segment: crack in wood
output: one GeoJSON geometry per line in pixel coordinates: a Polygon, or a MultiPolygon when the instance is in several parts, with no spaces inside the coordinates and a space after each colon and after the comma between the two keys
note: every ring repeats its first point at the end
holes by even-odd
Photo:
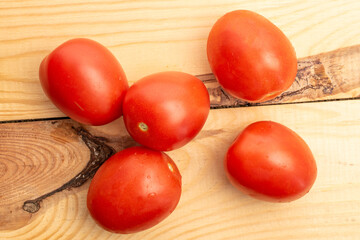
{"type": "Polygon", "coordinates": [[[32,213],[36,213],[41,208],[40,203],[45,199],[55,194],[64,190],[68,190],[82,186],[87,180],[92,178],[95,174],[99,167],[111,156],[117,151],[105,143],[107,140],[106,138],[94,136],[82,127],[71,127],[77,133],[75,134],[79,135],[90,151],[90,159],[84,169],[80,172],[73,178],[58,188],[37,198],[25,201],[23,204],[22,209],[27,212],[32,213]]]}

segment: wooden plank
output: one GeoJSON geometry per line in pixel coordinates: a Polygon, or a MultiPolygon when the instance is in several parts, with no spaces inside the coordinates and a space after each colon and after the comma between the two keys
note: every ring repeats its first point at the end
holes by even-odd
{"type": "MultiPolygon", "coordinates": [[[[358,44],[360,37],[360,16],[358,12],[360,8],[360,1],[334,1],[322,0],[316,1],[288,0],[279,2],[258,0],[225,0],[192,1],[186,0],[158,1],[140,0],[136,1],[58,0],[50,1],[38,0],[20,1],[0,1],[0,121],[24,119],[64,117],[62,113],[53,106],[43,93],[38,80],[38,69],[40,62],[51,50],[68,39],[78,37],[87,37],[99,41],[110,49],[122,64],[131,83],[144,76],[158,71],[177,70],[199,75],[211,73],[206,57],[206,39],[212,25],[225,12],[237,9],[247,9],[255,11],[267,17],[282,29],[292,42],[299,58],[358,44]]],[[[342,97],[353,97],[351,93],[342,97]]]]}
{"type": "Polygon", "coordinates": [[[225,91],[221,87],[212,73],[199,75],[196,76],[203,81],[209,92],[211,108],[241,107],[290,103],[315,101],[336,100],[354,98],[360,98],[360,45],[357,45],[339,49],[329,52],[303,58],[298,60],[298,71],[294,82],[291,87],[279,96],[274,99],[260,103],[251,103],[237,99],[231,96],[225,91]]]}
{"type": "MultiPolygon", "coordinates": [[[[86,208],[86,195],[89,182],[79,181],[79,179],[91,177],[91,171],[79,173],[87,166],[97,146],[98,160],[104,159],[102,153],[111,148],[118,150],[134,144],[126,132],[121,120],[102,127],[92,127],[80,125],[70,120],[42,121],[0,124],[0,228],[0,239],[146,239],[285,239],[355,239],[360,233],[360,171],[358,146],[360,145],[360,100],[313,103],[212,110],[202,132],[190,143],[182,148],[168,153],[178,165],[183,177],[183,192],[179,205],[171,216],[154,228],[134,235],[122,235],[110,234],[96,225],[89,215],[86,208]],[[262,202],[243,195],[227,181],[222,165],[224,155],[227,148],[238,133],[248,124],[258,120],[272,120],[282,123],[296,131],[308,143],[314,154],[318,167],[318,179],[309,194],[295,202],[280,204],[262,202]],[[24,202],[44,196],[38,211],[23,209],[24,202]],[[50,193],[64,185],[61,191],[46,197],[50,193]],[[67,184],[72,179],[73,184],[67,184]]],[[[100,162],[92,160],[97,166],[100,162]]]]}

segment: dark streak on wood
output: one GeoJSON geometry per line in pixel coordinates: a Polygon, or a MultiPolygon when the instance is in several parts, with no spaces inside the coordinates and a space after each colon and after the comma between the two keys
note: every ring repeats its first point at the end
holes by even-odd
{"type": "MultiPolygon", "coordinates": [[[[39,211],[41,207],[40,203],[45,199],[51,196],[64,190],[68,190],[82,186],[85,182],[93,177],[100,166],[119,149],[115,149],[107,144],[105,143],[110,141],[103,137],[93,136],[90,132],[86,130],[81,126],[77,127],[72,126],[69,129],[73,130],[83,141],[90,150],[90,158],[86,166],[74,177],[69,181],[64,184],[60,187],[36,198],[35,199],[27,200],[23,203],[22,209],[27,212],[31,213],[35,213],[39,211]]],[[[136,145],[136,142],[132,138],[128,136],[124,136],[122,139],[118,139],[121,144],[121,149],[130,147],[136,145]]],[[[199,136],[199,138],[203,138],[209,136],[213,136],[224,131],[220,129],[221,130],[210,130],[202,132],[199,136]]],[[[57,121],[52,121],[51,124],[55,124],[60,123],[57,121]]]]}
{"type": "Polygon", "coordinates": [[[32,122],[48,121],[52,121],[56,123],[59,120],[64,120],[71,119],[68,117],[56,117],[52,118],[42,118],[30,119],[26,119],[10,120],[0,121],[0,124],[15,123],[32,122]]]}
{"type": "Polygon", "coordinates": [[[291,103],[316,102],[333,98],[335,101],[340,99],[332,96],[339,93],[344,93],[360,87],[359,68],[356,63],[360,55],[360,45],[348,47],[340,49],[330,52],[304,58],[298,60],[298,70],[297,75],[291,87],[276,98],[265,102],[257,103],[252,103],[240,100],[233,97],[226,93],[218,83],[213,74],[207,74],[196,76],[203,81],[207,88],[210,96],[211,109],[223,108],[244,107],[250,106],[269,105],[291,103]],[[346,70],[342,69],[346,66],[346,70]]]}
{"type": "Polygon", "coordinates": [[[55,194],[64,190],[68,190],[82,186],[87,180],[92,178],[95,174],[99,167],[111,156],[117,151],[106,144],[107,139],[101,137],[97,137],[92,135],[86,130],[82,127],[72,127],[73,130],[81,137],[83,141],[90,150],[90,158],[87,164],[84,169],[73,178],[69,181],[60,187],[35,199],[25,201],[22,207],[23,210],[32,213],[36,213],[40,209],[40,205],[41,201],[55,194]]]}

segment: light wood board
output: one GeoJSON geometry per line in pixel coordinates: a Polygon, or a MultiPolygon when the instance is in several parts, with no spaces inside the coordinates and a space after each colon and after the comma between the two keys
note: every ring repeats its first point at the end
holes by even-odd
{"type": "Polygon", "coordinates": [[[219,17],[231,10],[246,9],[258,12],[274,22],[289,38],[293,44],[299,58],[358,44],[360,43],[360,2],[356,0],[319,0],[315,1],[293,0],[278,1],[252,0],[161,0],[157,1],[147,0],[116,1],[54,0],[50,1],[38,0],[7,0],[0,3],[0,120],[14,120],[65,116],[49,102],[43,93],[38,81],[38,70],[41,60],[52,50],[67,39],[78,37],[87,37],[98,41],[109,48],[119,60],[125,71],[130,83],[144,76],[158,71],[175,70],[184,71],[195,75],[211,73],[206,57],[206,40],[211,27],[219,17]]]}
{"type": "MultiPolygon", "coordinates": [[[[16,123],[1,124],[1,140],[6,143],[1,145],[1,153],[12,153],[4,157],[9,161],[6,165],[7,173],[2,179],[0,186],[2,193],[0,200],[2,220],[0,225],[7,230],[0,231],[0,239],[205,239],[356,239],[360,233],[360,187],[359,176],[360,114],[354,114],[360,107],[359,101],[332,102],[245,108],[212,110],[203,131],[189,144],[179,150],[168,152],[180,169],[183,179],[183,193],[178,207],[168,218],[155,227],[144,232],[130,235],[121,235],[111,234],[98,227],[88,214],[85,203],[88,183],[80,187],[62,191],[42,201],[40,211],[31,214],[22,210],[24,201],[38,197],[55,189],[71,179],[85,166],[89,159],[89,151],[76,134],[64,134],[72,124],[76,124],[69,120],[48,121],[46,125],[42,122],[16,123]],[[272,120],[282,123],[296,131],[308,143],[314,154],[318,167],[318,177],[311,191],[304,197],[294,202],[281,204],[258,201],[242,194],[229,184],[223,170],[223,158],[227,148],[238,133],[248,124],[259,120],[272,120]],[[43,130],[39,134],[39,125],[43,130]]],[[[128,140],[123,126],[120,121],[103,127],[86,127],[92,134],[110,139],[108,143],[118,149],[123,147],[128,140]]]]}

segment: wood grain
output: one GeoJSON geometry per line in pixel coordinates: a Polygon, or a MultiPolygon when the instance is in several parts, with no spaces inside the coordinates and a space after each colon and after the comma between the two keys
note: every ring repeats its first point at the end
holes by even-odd
{"type": "MultiPolygon", "coordinates": [[[[42,201],[60,192],[73,189],[82,185],[93,176],[100,165],[115,152],[115,148],[120,151],[119,143],[123,148],[135,143],[130,137],[121,132],[112,130],[111,141],[116,143],[105,145],[106,133],[102,132],[102,137],[97,137],[92,135],[79,124],[70,120],[27,122],[12,124],[0,124],[0,165],[0,179],[2,183],[0,187],[0,229],[17,228],[26,224],[30,219],[32,215],[40,210],[42,201]]],[[[112,125],[108,125],[109,131],[112,125]]]]}
{"type": "Polygon", "coordinates": [[[60,187],[76,176],[87,164],[90,158],[90,151],[77,129],[82,127],[94,136],[101,136],[101,141],[117,150],[132,145],[121,121],[100,127],[88,127],[79,125],[71,120],[42,121],[0,124],[0,156],[1,160],[0,175],[0,213],[1,224],[0,239],[170,239],[295,239],[355,239],[360,233],[360,182],[358,178],[360,171],[358,147],[360,143],[360,101],[345,101],[242,108],[212,110],[203,131],[190,143],[182,148],[168,153],[178,165],[183,177],[183,192],[179,205],[171,216],[157,226],[144,232],[130,235],[119,235],[108,233],[97,226],[89,216],[85,205],[88,182],[81,186],[68,188],[44,199],[38,212],[30,213],[22,209],[24,201],[36,198],[60,187]],[[248,124],[258,120],[271,120],[281,122],[296,131],[308,143],[314,154],[318,167],[318,179],[309,194],[295,202],[282,204],[262,202],[243,195],[230,185],[223,170],[222,163],[226,149],[238,133],[248,124]]]}
{"type": "Polygon", "coordinates": [[[42,0],[9,0],[0,2],[0,121],[22,119],[64,117],[62,113],[54,107],[42,92],[38,79],[38,68],[41,61],[51,50],[68,39],[78,37],[87,37],[98,41],[108,47],[120,61],[131,83],[144,76],[158,71],[177,70],[199,75],[211,72],[206,57],[206,39],[212,25],[222,14],[235,9],[247,9],[255,11],[267,17],[282,29],[292,42],[299,58],[358,44],[360,40],[360,2],[353,0],[320,0],[316,1],[288,0],[278,2],[259,0],[252,1],[246,0],[210,0],[206,1],[174,0],[149,1],[145,0],[130,1],[66,0],[46,1],[42,0]]]}

